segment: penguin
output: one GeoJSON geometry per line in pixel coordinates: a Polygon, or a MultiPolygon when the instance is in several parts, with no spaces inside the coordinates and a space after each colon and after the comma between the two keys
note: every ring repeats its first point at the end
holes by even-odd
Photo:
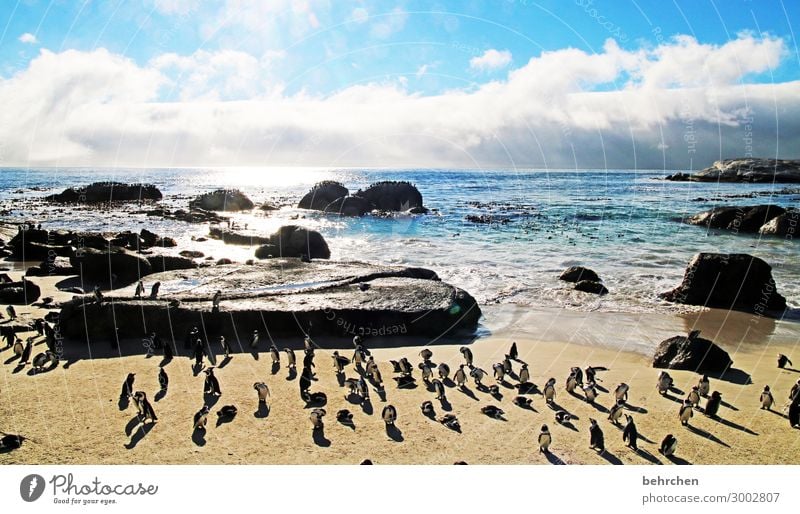
{"type": "Polygon", "coordinates": [[[332,356],[334,368],[338,374],[344,373],[344,369],[351,361],[346,357],[340,356],[338,351],[334,351],[332,356]]]}
{"type": "Polygon", "coordinates": [[[104,299],[103,295],[98,285],[95,285],[94,290],[93,288],[93,293],[95,301],[98,305],[102,304],[102,303],[104,299]]]}
{"type": "Polygon", "coordinates": [[[204,383],[204,393],[211,395],[221,396],[221,392],[219,383],[213,371],[214,367],[210,367],[205,370],[206,377],[204,383]]]}
{"type": "Polygon", "coordinates": [[[466,365],[468,366],[472,366],[473,362],[473,355],[470,349],[466,347],[461,347],[459,350],[463,356],[465,360],[466,365]]]}
{"type": "Polygon", "coordinates": [[[460,428],[460,423],[456,416],[452,414],[444,414],[439,420],[444,426],[452,430],[456,431],[460,431],[461,427],[460,428]]]}
{"type": "Polygon", "coordinates": [[[719,408],[722,400],[721,395],[718,391],[714,391],[706,402],[705,413],[708,417],[716,418],[718,415],[719,408]]]}
{"type": "Polygon", "coordinates": [[[800,395],[794,397],[789,406],[788,411],[788,418],[791,428],[800,428],[800,395]]]}
{"type": "Polygon", "coordinates": [[[311,387],[313,374],[310,368],[304,367],[300,376],[299,381],[299,385],[301,397],[302,399],[311,387]]]}
{"type": "Polygon", "coordinates": [[[290,348],[284,348],[284,352],[286,353],[287,359],[287,367],[288,369],[292,369],[296,367],[296,359],[294,351],[290,348]]]}
{"type": "Polygon", "coordinates": [[[199,330],[197,326],[193,326],[188,332],[184,340],[184,348],[188,350],[192,348],[199,335],[199,330]]]}
{"type": "Polygon", "coordinates": [[[362,366],[366,363],[367,359],[366,354],[361,346],[357,346],[355,350],[353,356],[352,361],[357,367],[362,366]]]}
{"type": "Polygon", "coordinates": [[[789,398],[790,402],[795,400],[796,398],[800,397],[800,378],[792,387],[790,390],[789,398]]]}
{"type": "Polygon", "coordinates": [[[666,457],[671,457],[675,453],[677,446],[678,442],[676,438],[671,434],[667,434],[662,441],[658,451],[666,457]]]}
{"type": "Polygon", "coordinates": [[[324,428],[324,424],[323,419],[326,414],[326,410],[322,408],[316,408],[311,411],[310,416],[310,420],[312,424],[313,430],[319,430],[324,428]]]}
{"type": "Polygon", "coordinates": [[[205,431],[207,422],[207,418],[209,413],[209,408],[206,404],[193,416],[193,426],[194,430],[201,429],[205,431]]]}
{"type": "Polygon", "coordinates": [[[435,410],[432,402],[428,400],[425,400],[421,405],[421,410],[424,416],[433,417],[435,416],[435,410]]]}
{"type": "Polygon", "coordinates": [[[555,413],[555,421],[560,424],[562,424],[569,423],[572,417],[569,413],[563,410],[560,410],[555,413]]]}
{"type": "Polygon", "coordinates": [[[458,386],[463,388],[467,380],[467,376],[464,370],[465,365],[461,364],[456,372],[454,376],[455,381],[458,386]]]}
{"type": "Polygon", "coordinates": [[[446,400],[445,392],[445,388],[442,382],[438,379],[434,379],[432,382],[433,387],[436,394],[435,399],[442,401],[446,400]]]}
{"type": "Polygon", "coordinates": [[[39,372],[43,370],[46,365],[47,365],[48,357],[45,352],[41,352],[34,356],[32,363],[33,369],[35,372],[39,372]]]}
{"type": "Polygon", "coordinates": [[[588,383],[583,387],[584,397],[585,401],[590,404],[594,402],[597,397],[597,392],[595,388],[593,383],[588,383]]]}
{"type": "Polygon", "coordinates": [[[618,425],[619,421],[622,416],[624,409],[624,401],[618,399],[617,401],[610,410],[608,418],[614,425],[618,425]]]}
{"type": "Polygon", "coordinates": [[[502,363],[497,363],[493,365],[494,378],[499,382],[501,382],[504,380],[505,376],[505,372],[504,367],[502,363]]]}
{"type": "Polygon", "coordinates": [[[157,421],[157,417],[152,406],[147,398],[146,393],[142,391],[139,391],[134,394],[137,398],[137,404],[139,408],[141,421],[144,422],[149,419],[153,422],[157,421]]]}
{"type": "Polygon", "coordinates": [[[596,382],[595,376],[596,374],[595,368],[591,367],[593,366],[588,366],[585,370],[585,375],[587,382],[596,382]]]}
{"type": "Polygon", "coordinates": [[[449,378],[450,370],[450,366],[445,363],[440,363],[437,369],[438,371],[439,378],[442,380],[446,380],[449,378]]]}
{"type": "Polygon", "coordinates": [[[698,389],[698,394],[702,397],[707,397],[710,390],[710,382],[707,375],[703,375],[699,381],[697,385],[698,389]]]}
{"type": "Polygon", "coordinates": [[[433,371],[427,362],[422,362],[418,364],[418,366],[422,372],[422,378],[425,383],[429,383],[431,378],[433,375],[433,371]]]}
{"type": "Polygon", "coordinates": [[[273,365],[274,364],[280,365],[280,354],[278,349],[273,342],[270,347],[270,353],[273,365]]]}
{"type": "Polygon", "coordinates": [[[141,298],[141,296],[144,292],[144,286],[141,280],[137,282],[136,290],[135,288],[134,298],[141,298]]]}
{"type": "Polygon", "coordinates": [[[594,449],[600,453],[604,452],[605,449],[604,444],[604,435],[601,429],[596,420],[590,418],[590,430],[589,428],[590,436],[590,449],[594,449]]]}
{"type": "Polygon", "coordinates": [[[771,410],[771,406],[774,404],[774,399],[770,390],[770,386],[766,385],[760,396],[761,409],[771,410]]]}
{"type": "Polygon", "coordinates": [[[679,410],[679,417],[680,421],[683,426],[687,426],[689,423],[689,419],[693,416],[693,412],[692,405],[685,400],[684,401],[679,410]]]}
{"type": "Polygon", "coordinates": [[[583,372],[580,367],[571,367],[570,373],[575,375],[576,382],[579,387],[583,388],[583,372]]]}
{"type": "Polygon", "coordinates": [[[369,400],[369,389],[367,385],[366,381],[363,376],[359,376],[357,384],[356,393],[360,396],[365,400],[369,400]]]}
{"type": "Polygon", "coordinates": [[[382,418],[386,425],[394,425],[397,418],[397,413],[396,408],[392,405],[387,405],[382,411],[382,418]]]}
{"type": "Polygon", "coordinates": [[[501,419],[505,413],[503,410],[496,406],[492,405],[488,405],[481,408],[481,412],[485,415],[492,418],[497,419],[501,419]]]}
{"type": "Polygon", "coordinates": [[[507,374],[511,373],[513,370],[511,362],[508,357],[507,355],[502,362],[504,373],[507,374]]]}
{"type": "Polygon", "coordinates": [[[353,420],[353,414],[347,409],[342,409],[337,412],[336,417],[337,421],[343,424],[348,425],[352,424],[353,420]]]}
{"type": "Polygon", "coordinates": [[[568,393],[574,393],[575,390],[578,384],[576,377],[574,373],[570,373],[566,381],[565,387],[568,393]]]}
{"type": "Polygon", "coordinates": [[[313,349],[305,349],[304,351],[303,364],[303,368],[308,368],[310,371],[310,368],[315,367],[314,361],[315,353],[313,349]]]}
{"type": "Polygon", "coordinates": [[[547,404],[549,405],[553,403],[556,396],[556,392],[555,388],[556,380],[555,378],[550,378],[547,382],[544,388],[543,393],[547,404]]]}
{"type": "Polygon", "coordinates": [[[217,290],[213,296],[212,299],[212,311],[216,312],[217,311],[219,310],[219,304],[222,298],[222,294],[221,290],[217,290]]]}
{"type": "Polygon", "coordinates": [[[518,360],[518,354],[517,343],[513,341],[507,356],[509,359],[514,360],[518,360]]]}
{"type": "Polygon", "coordinates": [[[777,362],[778,368],[783,369],[784,369],[787,364],[791,366],[793,366],[793,365],[791,361],[786,355],[782,354],[778,354],[778,358],[777,362]]]}
{"type": "Polygon", "coordinates": [[[669,391],[673,384],[673,380],[671,376],[665,371],[660,371],[657,381],[657,390],[661,395],[665,395],[669,391]]]}
{"type": "Polygon", "coordinates": [[[258,346],[259,338],[259,334],[258,329],[254,330],[251,337],[250,346],[251,349],[256,349],[258,346]]]}
{"type": "Polygon", "coordinates": [[[159,369],[158,380],[160,385],[160,389],[162,393],[166,393],[168,388],[169,378],[166,372],[163,367],[159,369]]]}
{"type": "Polygon", "coordinates": [[[15,434],[9,434],[3,433],[3,437],[0,440],[0,450],[5,450],[3,451],[18,449],[27,438],[23,436],[15,434]]]}
{"type": "Polygon", "coordinates": [[[369,356],[365,367],[366,374],[369,376],[373,375],[378,368],[377,362],[376,364],[373,356],[369,356]]]}
{"type": "Polygon", "coordinates": [[[633,420],[632,416],[626,414],[626,424],[623,430],[623,442],[627,443],[627,446],[636,451],[638,450],[638,432],[635,424],[633,420]]]}
{"type": "Polygon", "coordinates": [[[393,369],[393,373],[402,373],[402,370],[399,361],[391,360],[389,360],[390,364],[391,364],[393,369]]]}
{"type": "Polygon", "coordinates": [[[699,407],[700,396],[699,391],[699,386],[693,386],[686,399],[686,401],[696,407],[699,407]]]}
{"type": "Polygon", "coordinates": [[[499,400],[502,399],[502,394],[500,393],[500,389],[498,385],[494,384],[489,386],[488,387],[488,393],[499,400]]]}
{"type": "Polygon", "coordinates": [[[228,420],[233,419],[237,415],[238,411],[237,407],[233,405],[226,405],[216,412],[218,420],[228,420]]]}
{"type": "Polygon", "coordinates": [[[354,347],[360,346],[365,347],[364,342],[362,336],[356,334],[353,338],[353,343],[354,347]]]}
{"type": "MultiPolygon", "coordinates": [[[[343,386],[348,388],[349,390],[349,394],[351,395],[355,395],[357,391],[358,385],[358,379],[354,378],[347,378],[344,382],[343,386]]],[[[347,398],[347,396],[344,397],[347,398]]]]}
{"type": "Polygon", "coordinates": [[[519,382],[523,384],[528,383],[530,380],[530,373],[527,364],[522,364],[522,366],[519,373],[519,382]]]}
{"type": "Polygon", "coordinates": [[[380,371],[376,366],[373,371],[370,375],[370,381],[379,389],[381,388],[383,383],[382,378],[382,376],[380,371]]]}
{"type": "Polygon", "coordinates": [[[617,387],[614,392],[616,400],[626,402],[628,397],[629,386],[625,383],[620,383],[617,387]]]}
{"type": "Polygon", "coordinates": [[[20,357],[20,364],[27,364],[30,359],[32,351],[32,338],[27,338],[25,346],[20,357]]]}
{"type": "Polygon", "coordinates": [[[16,319],[17,318],[17,314],[13,305],[8,305],[6,308],[6,312],[8,316],[12,321],[16,319]]]}
{"type": "Polygon", "coordinates": [[[223,353],[224,354],[226,359],[229,358],[232,351],[231,347],[224,335],[220,335],[219,338],[219,344],[223,353]]]}
{"type": "Polygon", "coordinates": [[[406,357],[402,357],[399,362],[400,369],[402,374],[407,376],[411,376],[413,371],[413,367],[406,357]]]}
{"type": "MultiPolygon", "coordinates": [[[[304,337],[304,351],[313,353],[315,350],[315,344],[308,334],[304,337]]],[[[309,324],[309,331],[310,333],[311,324],[309,324]]]]}
{"type": "Polygon", "coordinates": [[[547,426],[548,425],[542,425],[538,438],[539,449],[540,453],[549,453],[549,447],[552,442],[552,437],[547,426]]]}
{"type": "Polygon", "coordinates": [[[314,393],[309,393],[302,399],[308,404],[323,404],[327,402],[327,395],[323,392],[312,392],[314,393]]]}
{"type": "Polygon", "coordinates": [[[197,338],[194,344],[194,352],[195,366],[199,368],[203,367],[203,359],[205,355],[205,346],[201,338],[197,338]]]}
{"type": "Polygon", "coordinates": [[[470,372],[470,376],[472,376],[477,387],[482,386],[482,380],[485,376],[485,371],[478,367],[474,367],[470,372]]]}
{"type": "Polygon", "coordinates": [[[419,352],[420,357],[422,358],[424,362],[429,362],[432,357],[433,354],[431,350],[427,348],[425,348],[419,352]]]}
{"type": "Polygon", "coordinates": [[[16,356],[21,357],[25,347],[21,339],[17,338],[16,338],[13,344],[13,352],[16,356]]]}
{"type": "Polygon", "coordinates": [[[512,403],[522,408],[530,408],[532,403],[532,400],[523,396],[516,396],[512,401],[512,403]]]}
{"type": "Polygon", "coordinates": [[[128,373],[127,377],[123,383],[120,395],[120,399],[124,399],[133,395],[133,387],[135,379],[135,373],[128,373]]]}
{"type": "Polygon", "coordinates": [[[155,299],[157,297],[161,283],[159,281],[155,282],[151,288],[150,297],[151,299],[155,299]]]}
{"type": "Polygon", "coordinates": [[[253,386],[254,390],[256,390],[258,395],[258,399],[259,403],[266,403],[267,399],[270,395],[270,391],[267,385],[263,382],[256,382],[253,386]]]}

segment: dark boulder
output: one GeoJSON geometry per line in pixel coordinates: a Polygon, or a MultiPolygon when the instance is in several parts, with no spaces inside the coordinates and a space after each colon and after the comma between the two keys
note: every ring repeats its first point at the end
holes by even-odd
{"type": "Polygon", "coordinates": [[[721,229],[744,233],[756,233],[764,224],[786,212],[785,208],[775,205],[760,205],[752,206],[719,207],[691,216],[685,220],[688,224],[699,225],[714,229],[721,229]]]}
{"type": "Polygon", "coordinates": [[[243,234],[218,227],[211,227],[209,230],[209,237],[220,240],[227,244],[246,246],[256,246],[270,243],[270,238],[260,236],[253,234],[243,234]]]}
{"type": "Polygon", "coordinates": [[[800,211],[796,210],[790,210],[770,220],[759,229],[759,233],[763,235],[772,235],[784,237],[788,239],[793,239],[797,236],[800,236],[800,211]]]}
{"type": "Polygon", "coordinates": [[[39,286],[32,282],[23,278],[23,280],[19,281],[0,283],[0,304],[6,304],[23,305],[30,304],[37,300],[41,295],[41,291],[39,286]]]}
{"type": "Polygon", "coordinates": [[[97,182],[84,187],[66,189],[61,193],[47,196],[45,200],[61,203],[91,203],[152,200],[162,200],[162,194],[156,186],[151,184],[129,184],[114,182],[97,182]]]}
{"type": "Polygon", "coordinates": [[[222,189],[203,194],[193,200],[190,204],[190,209],[200,209],[208,211],[232,211],[249,210],[254,208],[254,204],[245,194],[238,190],[225,190],[222,189]]]}
{"type": "Polygon", "coordinates": [[[601,281],[597,273],[590,269],[580,266],[573,266],[566,269],[559,277],[560,280],[571,282],[579,282],[583,280],[598,282],[601,281]]]}
{"type": "Polygon", "coordinates": [[[716,207],[712,209],[686,218],[686,224],[703,226],[714,229],[725,229],[736,219],[737,215],[741,212],[739,208],[735,207],[716,207]]]}
{"type": "Polygon", "coordinates": [[[116,247],[112,247],[106,250],[87,248],[75,253],[70,259],[72,265],[82,277],[84,282],[110,284],[114,287],[134,283],[144,276],[152,273],[152,267],[146,258],[116,247]]]}
{"type": "Polygon", "coordinates": [[[272,257],[300,257],[304,255],[314,259],[330,259],[330,250],[322,235],[318,232],[294,225],[282,226],[275,234],[271,235],[268,243],[256,249],[255,256],[260,259],[272,257]]]}
{"type": "Polygon", "coordinates": [[[699,337],[699,331],[695,331],[686,336],[675,336],[661,342],[656,349],[653,359],[653,368],[660,368],[694,371],[701,373],[721,373],[729,369],[733,363],[728,353],[710,340],[699,337]]]}
{"type": "Polygon", "coordinates": [[[152,255],[147,257],[147,260],[151,267],[153,273],[159,272],[197,268],[199,266],[190,258],[181,256],[167,255],[152,255]]]}
{"type": "Polygon", "coordinates": [[[154,246],[159,239],[158,235],[146,229],[141,229],[139,236],[140,239],[143,243],[145,247],[150,247],[154,246]]]}
{"type": "Polygon", "coordinates": [[[580,291],[600,295],[604,295],[609,293],[608,289],[601,283],[597,281],[585,280],[580,280],[575,284],[574,289],[580,291]]]}
{"type": "Polygon", "coordinates": [[[800,183],[800,161],[764,158],[739,158],[737,159],[728,159],[714,162],[711,166],[699,171],[694,174],[680,173],[668,176],[667,180],[706,182],[734,182],[757,183],[800,183]]]}
{"type": "Polygon", "coordinates": [[[259,210],[266,212],[278,210],[280,209],[280,207],[276,205],[269,202],[264,202],[259,206],[259,210]]]}
{"type": "Polygon", "coordinates": [[[376,208],[380,210],[391,211],[407,211],[410,209],[423,207],[423,199],[421,194],[417,188],[411,183],[403,181],[385,181],[373,184],[365,190],[356,192],[354,196],[358,196],[365,199],[376,208]]]}
{"type": "Polygon", "coordinates": [[[344,216],[361,216],[369,212],[373,209],[373,205],[364,198],[357,196],[347,196],[336,199],[325,207],[324,211],[327,213],[335,213],[344,216]]]}
{"type": "Polygon", "coordinates": [[[177,247],[177,242],[173,238],[165,236],[158,238],[155,242],[153,246],[156,247],[160,247],[164,248],[171,247],[177,247]]]}
{"type": "Polygon", "coordinates": [[[70,262],[69,258],[65,257],[56,257],[43,260],[38,266],[37,266],[26,269],[26,276],[64,276],[75,275],[76,271],[70,262]]]}
{"type": "Polygon", "coordinates": [[[349,190],[340,183],[333,181],[325,181],[315,184],[307,194],[302,197],[298,204],[298,208],[317,210],[323,211],[330,203],[338,199],[349,195],[349,190]]]}
{"type": "Polygon", "coordinates": [[[682,283],[674,289],[660,294],[661,298],[671,302],[745,311],[760,314],[771,312],[782,312],[786,307],[786,299],[778,293],[771,271],[771,266],[760,258],[745,254],[698,253],[689,261],[682,283]]]}
{"type": "Polygon", "coordinates": [[[30,241],[23,241],[25,242],[15,244],[12,248],[12,253],[11,257],[16,260],[25,261],[41,261],[55,256],[68,257],[74,252],[72,246],[62,246],[43,244],[30,241]]]}
{"type": "Polygon", "coordinates": [[[747,233],[757,233],[762,226],[772,220],[772,219],[785,213],[786,209],[776,205],[758,205],[746,209],[740,219],[738,218],[727,228],[730,230],[738,230],[747,233]]]}
{"type": "Polygon", "coordinates": [[[111,245],[136,251],[145,248],[144,242],[139,235],[139,234],[128,231],[116,234],[114,238],[110,242],[111,245]]]}
{"type": "Polygon", "coordinates": [[[183,257],[191,259],[204,257],[205,255],[203,252],[195,250],[184,250],[179,252],[179,255],[183,257]]]}

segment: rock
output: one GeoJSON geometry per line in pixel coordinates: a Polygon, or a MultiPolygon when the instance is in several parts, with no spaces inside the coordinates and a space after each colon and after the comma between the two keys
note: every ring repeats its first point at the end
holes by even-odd
{"type": "Polygon", "coordinates": [[[219,265],[227,265],[232,264],[232,260],[228,258],[222,258],[218,260],[217,260],[216,264],[219,265]]]}
{"type": "Polygon", "coordinates": [[[78,274],[70,262],[69,258],[65,257],[56,257],[43,260],[38,266],[29,268],[26,271],[25,276],[68,276],[78,274]]]}
{"type": "Polygon", "coordinates": [[[12,252],[11,257],[16,260],[23,261],[39,261],[47,259],[53,256],[69,257],[73,252],[72,246],[60,246],[44,244],[28,241],[26,241],[22,244],[15,244],[12,248],[12,252]]]}
{"type": "Polygon", "coordinates": [[[580,266],[573,266],[568,268],[559,276],[559,280],[570,282],[579,282],[583,280],[596,282],[600,282],[601,280],[597,274],[593,270],[580,266]]]}
{"type": "Polygon", "coordinates": [[[666,180],[681,181],[714,182],[780,183],[800,183],[800,160],[789,160],[754,158],[743,158],[741,159],[728,159],[716,162],[711,166],[692,175],[685,173],[680,173],[668,176],[666,180]]]}
{"type": "Polygon", "coordinates": [[[160,273],[149,276],[147,282],[161,281],[161,292],[157,299],[133,299],[134,286],[105,293],[110,304],[98,305],[82,297],[63,304],[61,312],[61,329],[66,337],[85,341],[87,329],[91,338],[105,338],[113,326],[119,327],[120,337],[139,337],[145,330],[168,334],[184,334],[192,325],[201,325],[211,333],[223,335],[233,341],[256,328],[268,326],[271,335],[295,336],[313,323],[315,335],[343,336],[351,340],[354,334],[370,336],[397,336],[401,342],[412,336],[436,337],[464,333],[473,334],[482,312],[473,297],[464,291],[440,281],[434,271],[418,268],[381,266],[355,262],[333,262],[321,260],[303,264],[299,259],[274,259],[248,265],[238,264],[160,273]],[[222,291],[223,299],[217,312],[212,312],[212,298],[218,289],[222,291]],[[364,283],[371,285],[365,291],[358,285],[364,283]],[[187,289],[186,283],[197,285],[187,289]]]}
{"type": "Polygon", "coordinates": [[[145,248],[143,241],[138,234],[128,231],[122,233],[118,233],[110,242],[111,245],[136,251],[145,248]]]}
{"type": "Polygon", "coordinates": [[[772,220],[772,219],[785,213],[786,209],[776,205],[760,205],[751,207],[744,212],[743,216],[739,219],[734,220],[728,228],[730,230],[738,230],[747,233],[757,233],[763,225],[772,220]]]}
{"type": "Polygon", "coordinates": [[[47,196],[45,200],[61,203],[91,203],[152,200],[162,200],[162,194],[156,186],[151,184],[127,184],[115,182],[97,182],[83,187],[66,189],[61,193],[47,196]]]}
{"type": "Polygon", "coordinates": [[[181,256],[167,255],[153,255],[146,258],[154,273],[168,271],[180,270],[197,268],[199,266],[190,258],[181,256]]]}
{"type": "Polygon", "coordinates": [[[344,216],[362,216],[372,210],[373,206],[370,202],[363,198],[358,196],[347,196],[336,199],[325,207],[324,212],[329,213],[335,213],[344,216]]]}
{"type": "Polygon", "coordinates": [[[686,336],[676,336],[662,341],[656,349],[653,359],[653,367],[680,370],[687,370],[702,373],[721,373],[729,369],[734,364],[728,353],[710,340],[699,337],[699,330],[686,336]]]}
{"type": "Polygon", "coordinates": [[[10,282],[0,283],[0,304],[26,305],[34,302],[40,297],[41,293],[39,286],[32,282],[23,278],[23,280],[10,282]]]}
{"type": "Polygon", "coordinates": [[[365,190],[357,192],[354,196],[358,196],[364,198],[376,208],[380,210],[389,211],[406,211],[412,208],[416,208],[423,207],[423,199],[421,194],[417,188],[411,183],[403,181],[384,181],[382,182],[374,183],[365,190]]]}
{"type": "Polygon", "coordinates": [[[271,243],[271,238],[250,234],[243,234],[218,227],[211,227],[209,230],[210,237],[221,240],[227,244],[247,246],[257,246],[271,243]]]}
{"type": "Polygon", "coordinates": [[[340,183],[333,181],[324,181],[316,184],[313,187],[307,194],[302,197],[298,204],[298,208],[309,209],[324,211],[327,206],[332,202],[338,199],[349,195],[349,190],[340,183]]]}
{"type": "Polygon", "coordinates": [[[800,211],[796,210],[790,210],[770,220],[759,229],[759,233],[763,235],[772,235],[784,237],[790,239],[794,239],[795,234],[800,236],[800,229],[797,224],[800,224],[800,211]]]}
{"type": "Polygon", "coordinates": [[[705,212],[694,215],[686,219],[687,224],[699,225],[714,229],[722,229],[744,233],[755,233],[759,231],[760,227],[786,212],[785,208],[775,205],[760,205],[754,206],[717,207],[705,212]]]}
{"type": "Polygon", "coordinates": [[[177,245],[176,240],[170,237],[163,236],[163,237],[158,238],[155,242],[153,246],[156,247],[160,247],[164,248],[171,247],[176,247],[177,245]]]}
{"type": "Polygon", "coordinates": [[[587,280],[580,280],[575,284],[574,289],[580,291],[599,295],[603,295],[608,294],[609,291],[607,289],[603,284],[597,281],[587,280]]]}
{"type": "Polygon", "coordinates": [[[330,251],[322,235],[317,232],[294,225],[282,226],[275,234],[269,236],[269,242],[255,250],[255,258],[264,259],[270,257],[298,257],[306,255],[313,259],[330,259],[330,251]]]}
{"type": "Polygon", "coordinates": [[[253,209],[254,204],[245,194],[238,190],[225,190],[222,189],[201,195],[190,203],[190,208],[195,209],[200,209],[208,211],[236,211],[253,209]]]}
{"type": "Polygon", "coordinates": [[[782,312],[786,307],[786,299],[778,293],[771,271],[771,266],[761,259],[747,254],[698,253],[688,263],[682,283],[674,289],[658,295],[667,301],[684,304],[697,305],[765,314],[772,312],[782,312]]]}
{"type": "Polygon", "coordinates": [[[139,236],[140,239],[143,243],[145,247],[150,247],[154,246],[159,239],[160,239],[158,235],[145,229],[141,229],[139,236]]]}
{"type": "Polygon", "coordinates": [[[201,258],[205,256],[206,255],[202,252],[195,250],[184,250],[180,252],[179,253],[180,256],[192,259],[197,258],[201,258]]]}
{"type": "Polygon", "coordinates": [[[259,206],[259,210],[267,212],[270,211],[280,210],[280,207],[274,204],[268,202],[264,202],[259,206]]]}
{"type": "Polygon", "coordinates": [[[113,288],[133,283],[152,272],[152,268],[148,260],[142,257],[121,248],[112,247],[106,250],[99,250],[91,248],[86,248],[70,257],[70,261],[86,284],[98,283],[107,284],[112,281],[113,288]]]}

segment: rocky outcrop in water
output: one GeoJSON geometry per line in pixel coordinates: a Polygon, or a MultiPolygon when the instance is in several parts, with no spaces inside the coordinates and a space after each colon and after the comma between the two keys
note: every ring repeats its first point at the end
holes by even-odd
{"type": "Polygon", "coordinates": [[[238,190],[225,190],[221,189],[215,191],[203,194],[190,202],[190,209],[200,209],[208,211],[233,211],[250,210],[254,208],[254,204],[245,194],[238,190]]]}
{"type": "Polygon", "coordinates": [[[349,195],[349,190],[339,182],[331,181],[324,181],[315,184],[307,194],[302,197],[298,204],[298,208],[324,211],[327,206],[332,202],[338,199],[349,195]]]}
{"type": "Polygon", "coordinates": [[[662,341],[656,349],[653,359],[653,367],[680,370],[687,370],[702,373],[721,373],[729,369],[734,364],[728,353],[710,340],[699,337],[699,331],[695,331],[686,336],[676,336],[662,341]]]}
{"type": "Polygon", "coordinates": [[[571,266],[564,271],[559,277],[559,280],[576,283],[585,280],[597,282],[600,282],[600,279],[596,272],[588,268],[580,266],[571,266]]]}
{"type": "Polygon", "coordinates": [[[717,207],[689,217],[684,220],[688,224],[702,226],[713,229],[727,230],[736,233],[747,233],[752,234],[759,233],[767,235],[788,235],[793,221],[796,228],[799,212],[794,210],[789,210],[777,205],[757,205],[755,206],[729,206],[717,207]],[[770,223],[777,218],[781,218],[773,224],[770,223]]]}
{"type": "Polygon", "coordinates": [[[791,210],[772,219],[759,228],[759,233],[763,235],[771,235],[778,236],[794,240],[796,236],[800,236],[800,211],[796,210],[791,210]]]}
{"type": "Polygon", "coordinates": [[[348,189],[340,183],[332,181],[325,181],[317,184],[299,201],[298,207],[349,216],[361,216],[372,211],[423,213],[428,211],[423,205],[422,195],[414,185],[404,181],[386,181],[374,183],[364,190],[360,190],[351,196],[348,189]]]}
{"type": "Polygon", "coordinates": [[[289,225],[282,227],[268,238],[268,242],[256,249],[255,256],[259,259],[282,257],[305,257],[313,259],[330,259],[330,250],[322,235],[318,232],[294,225],[289,225]]]}
{"type": "Polygon", "coordinates": [[[246,246],[256,246],[270,244],[272,240],[268,237],[259,236],[254,234],[244,234],[218,227],[211,227],[209,230],[209,236],[214,239],[222,240],[224,243],[228,244],[246,246]]]}
{"type": "Polygon", "coordinates": [[[609,293],[608,289],[599,281],[585,280],[580,280],[575,284],[574,289],[580,291],[588,293],[600,295],[600,296],[605,295],[609,293]]]}
{"type": "Polygon", "coordinates": [[[770,315],[784,311],[786,307],[786,299],[777,292],[776,285],[771,273],[771,266],[760,258],[745,254],[698,253],[689,261],[682,283],[674,289],[660,294],[661,298],[671,302],[693,305],[698,305],[770,315]]]}
{"type": "Polygon", "coordinates": [[[423,208],[423,199],[421,194],[417,188],[409,182],[401,181],[383,181],[372,184],[365,190],[356,192],[354,196],[362,198],[371,204],[377,209],[387,211],[401,212],[416,208],[423,208]]]}
{"type": "MultiPolygon", "coordinates": [[[[268,326],[271,336],[300,335],[311,325],[315,335],[352,336],[435,336],[474,332],[482,313],[474,298],[465,291],[440,281],[434,272],[420,268],[380,266],[355,262],[314,261],[309,263],[294,259],[274,259],[249,265],[237,264],[155,274],[146,278],[146,290],[157,280],[162,284],[157,298],[134,298],[134,286],[106,293],[106,302],[98,306],[89,295],[63,304],[60,327],[65,337],[82,339],[107,337],[113,327],[118,327],[120,337],[136,337],[154,330],[166,337],[173,333],[178,339],[193,326],[200,326],[203,334],[223,335],[233,342],[238,340],[246,346],[252,332],[268,326]],[[218,290],[223,295],[217,310],[212,307],[212,298],[218,290]]],[[[267,349],[263,342],[259,349],[267,349]]]]}
{"type": "Polygon", "coordinates": [[[711,166],[693,174],[685,173],[679,173],[667,176],[665,180],[678,181],[713,182],[777,183],[800,183],[800,160],[765,159],[759,158],[742,158],[740,159],[728,159],[716,162],[711,166]]]}
{"type": "Polygon", "coordinates": [[[147,200],[156,201],[162,199],[162,192],[153,184],[128,184],[116,182],[97,182],[83,187],[65,189],[62,193],[47,196],[45,200],[61,203],[90,203],[140,201],[147,200]]]}

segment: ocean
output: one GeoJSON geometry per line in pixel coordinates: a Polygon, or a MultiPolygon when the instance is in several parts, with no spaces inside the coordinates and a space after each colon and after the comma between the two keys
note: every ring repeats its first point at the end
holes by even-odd
{"type": "Polygon", "coordinates": [[[210,240],[201,244],[194,240],[208,235],[208,226],[148,217],[134,205],[108,210],[56,206],[40,201],[43,196],[69,187],[107,180],[156,184],[165,195],[163,203],[172,209],[186,208],[191,197],[220,187],[240,189],[258,204],[267,201],[283,206],[276,212],[256,210],[231,215],[237,225],[266,236],[284,224],[297,224],[319,231],[327,240],[334,259],[423,266],[435,270],[442,279],[469,291],[483,305],[512,304],[525,308],[563,308],[579,311],[684,313],[698,308],[669,304],[658,299],[657,294],[678,285],[690,256],[698,252],[742,252],[758,256],[771,264],[778,288],[793,309],[800,307],[800,262],[797,242],[780,238],[727,233],[679,223],[681,217],[721,205],[773,204],[797,206],[800,190],[792,185],[689,183],[660,180],[673,171],[581,170],[334,169],[278,168],[177,169],[65,168],[28,169],[10,168],[0,169],[0,219],[13,222],[36,221],[49,228],[109,231],[146,229],[176,238],[181,249],[196,246],[215,259],[226,257],[241,261],[252,257],[254,248],[237,247],[210,240]],[[432,214],[349,218],[298,209],[293,206],[319,180],[337,180],[353,191],[380,180],[408,180],[417,186],[432,214]],[[561,271],[570,265],[584,265],[598,272],[611,293],[602,297],[576,292],[557,278],[561,271]],[[467,216],[492,216],[492,223],[474,223],[466,220],[467,216]]]}

